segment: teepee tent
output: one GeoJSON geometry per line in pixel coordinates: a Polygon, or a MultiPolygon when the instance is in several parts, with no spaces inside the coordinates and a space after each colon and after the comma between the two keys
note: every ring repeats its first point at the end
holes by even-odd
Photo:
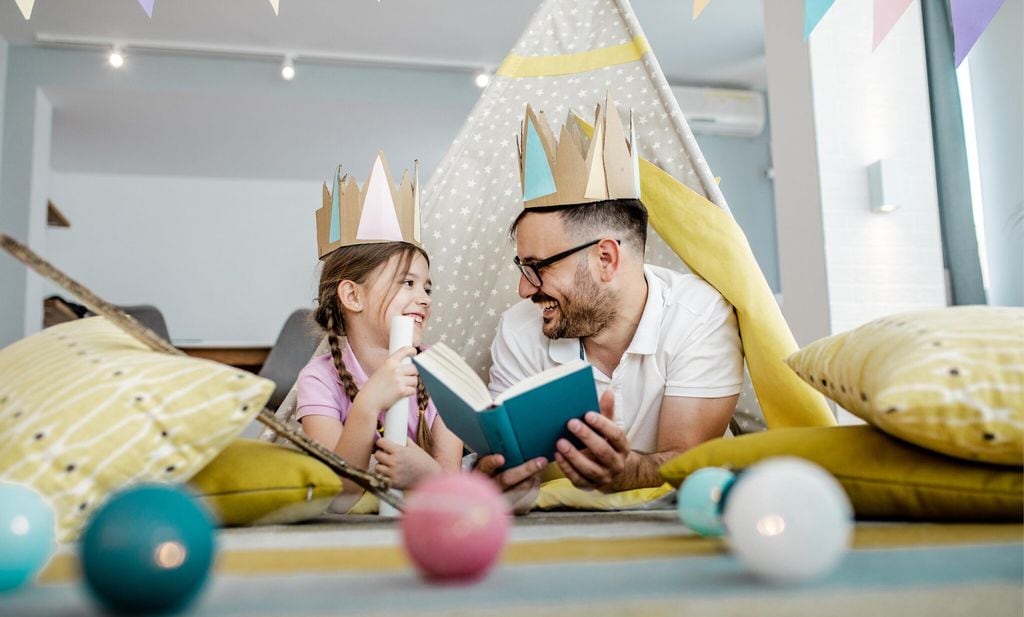
{"type": "Polygon", "coordinates": [[[784,357],[797,347],[743,235],[728,212],[727,204],[676,102],[627,0],[548,0],[543,3],[481,97],[423,191],[422,240],[431,257],[431,273],[436,289],[432,323],[426,339],[442,341],[460,353],[485,379],[490,362],[489,349],[500,313],[517,301],[518,272],[512,264],[513,251],[507,229],[522,208],[515,140],[526,103],[545,111],[555,135],[571,109],[587,119],[607,93],[620,105],[619,114],[633,113],[641,156],[668,174],[646,163],[642,172],[643,194],[656,234],[649,234],[647,262],[677,269],[689,267],[717,287],[737,309],[750,374],[770,426],[818,425],[833,422],[824,401],[783,365],[784,357]],[[730,275],[749,278],[736,286],[722,268],[723,262],[739,269],[730,275]],[[709,244],[712,237],[726,246],[709,244]]]}

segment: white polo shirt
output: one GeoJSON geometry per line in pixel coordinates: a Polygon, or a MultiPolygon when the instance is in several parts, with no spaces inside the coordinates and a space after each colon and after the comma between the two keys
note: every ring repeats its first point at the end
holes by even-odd
{"type": "MultiPolygon", "coordinates": [[[[743,354],[733,307],[709,284],[697,275],[680,273],[661,267],[645,265],[644,271],[648,286],[647,300],[633,339],[610,378],[594,368],[599,396],[611,387],[615,393],[616,420],[625,430],[632,449],[642,452],[653,452],[657,450],[658,424],[662,399],[666,396],[714,398],[740,394],[743,383],[743,354]]],[[[489,389],[494,395],[527,377],[549,368],[581,357],[582,345],[578,339],[549,339],[542,333],[542,315],[539,308],[526,298],[502,313],[493,345],[489,389]]]]}

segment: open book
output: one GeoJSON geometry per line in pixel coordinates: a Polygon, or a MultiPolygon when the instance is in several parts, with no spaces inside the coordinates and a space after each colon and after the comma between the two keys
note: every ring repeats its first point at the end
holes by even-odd
{"type": "Polygon", "coordinates": [[[504,456],[508,468],[537,457],[553,460],[557,440],[563,437],[577,442],[565,425],[570,419],[583,417],[588,411],[598,411],[598,398],[591,365],[581,360],[557,366],[527,378],[511,387],[492,400],[489,390],[464,360],[441,342],[412,358],[418,369],[426,389],[448,428],[461,438],[470,449],[482,456],[498,452],[504,456]]]}

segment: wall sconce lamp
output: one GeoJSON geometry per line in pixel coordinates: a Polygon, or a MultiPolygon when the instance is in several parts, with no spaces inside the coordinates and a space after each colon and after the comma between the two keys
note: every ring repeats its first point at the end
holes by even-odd
{"type": "Polygon", "coordinates": [[[896,187],[896,177],[891,160],[881,159],[868,166],[868,174],[870,194],[870,203],[871,211],[877,213],[889,213],[899,208],[899,202],[896,187]]]}

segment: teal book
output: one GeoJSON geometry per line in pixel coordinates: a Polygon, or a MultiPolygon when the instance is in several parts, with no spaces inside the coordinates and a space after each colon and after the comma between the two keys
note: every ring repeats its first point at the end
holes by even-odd
{"type": "Polygon", "coordinates": [[[557,366],[530,377],[511,387],[493,399],[486,386],[460,356],[443,344],[439,343],[412,358],[426,388],[446,426],[462,439],[468,448],[482,456],[498,452],[504,456],[508,468],[538,457],[553,459],[558,439],[565,438],[576,441],[567,428],[568,421],[574,418],[581,419],[588,411],[598,411],[598,398],[591,365],[581,360],[557,366]]]}

